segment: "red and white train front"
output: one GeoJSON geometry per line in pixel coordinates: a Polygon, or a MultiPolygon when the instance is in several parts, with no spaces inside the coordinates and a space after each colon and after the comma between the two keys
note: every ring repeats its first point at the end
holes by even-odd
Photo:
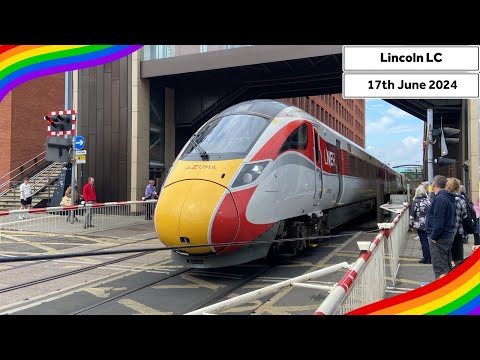
{"type": "Polygon", "coordinates": [[[363,202],[375,198],[375,182],[378,177],[388,180],[391,192],[401,188],[400,178],[390,178],[392,170],[364,153],[362,149],[301,110],[273,100],[254,100],[232,106],[211,119],[191,138],[174,163],[162,188],[155,213],[155,227],[160,240],[167,246],[189,246],[172,253],[175,261],[194,267],[223,267],[247,262],[266,256],[270,248],[270,241],[285,235],[288,224],[295,220],[305,221],[307,227],[314,224],[309,219],[321,219],[328,209],[339,208],[347,209],[349,204],[363,202]],[[356,159],[362,168],[356,172],[356,159]],[[362,167],[362,161],[367,168],[367,173],[362,167]]]}

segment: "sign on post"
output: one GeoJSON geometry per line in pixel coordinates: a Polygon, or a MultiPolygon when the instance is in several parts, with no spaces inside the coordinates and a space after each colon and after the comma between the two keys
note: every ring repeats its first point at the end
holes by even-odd
{"type": "Polygon", "coordinates": [[[82,164],[86,163],[86,158],[87,150],[77,150],[75,154],[75,162],[78,164],[82,164]]]}
{"type": "Polygon", "coordinates": [[[77,151],[83,149],[85,145],[85,140],[83,136],[76,136],[75,147],[77,151]]]}

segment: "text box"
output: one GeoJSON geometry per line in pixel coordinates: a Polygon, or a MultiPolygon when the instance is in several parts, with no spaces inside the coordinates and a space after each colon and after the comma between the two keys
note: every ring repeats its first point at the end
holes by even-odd
{"type": "Polygon", "coordinates": [[[413,71],[417,70],[436,71],[479,71],[479,46],[414,46],[343,46],[343,71],[413,71]]]}
{"type": "Polygon", "coordinates": [[[451,74],[388,74],[368,73],[370,74],[343,73],[343,98],[412,98],[416,99],[423,98],[479,98],[479,73],[451,74]]]}

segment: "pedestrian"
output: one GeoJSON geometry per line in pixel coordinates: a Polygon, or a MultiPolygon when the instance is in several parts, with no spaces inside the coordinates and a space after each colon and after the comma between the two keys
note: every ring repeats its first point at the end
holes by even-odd
{"type": "Polygon", "coordinates": [[[464,260],[464,242],[468,235],[466,233],[461,220],[467,217],[467,206],[465,198],[461,195],[460,190],[460,181],[455,178],[448,178],[447,183],[445,189],[455,196],[455,208],[454,237],[452,244],[451,250],[451,254],[454,265],[457,265],[464,260]]]}
{"type": "Polygon", "coordinates": [[[410,212],[410,226],[416,229],[418,234],[421,245],[423,258],[418,263],[431,264],[431,260],[430,251],[426,229],[426,218],[428,210],[431,206],[431,202],[427,195],[424,185],[419,185],[415,191],[415,194],[410,212]]]}
{"type": "MultiPolygon", "coordinates": [[[[83,197],[86,205],[88,204],[92,204],[96,203],[97,199],[96,198],[96,192],[94,184],[94,180],[95,181],[93,177],[89,177],[88,180],[87,184],[84,185],[83,190],[83,197]]],[[[84,226],[85,230],[88,227],[94,227],[94,225],[92,225],[92,218],[93,216],[91,207],[88,207],[85,214],[84,226]]]]}
{"type": "Polygon", "coordinates": [[[472,251],[475,251],[479,246],[480,248],[480,211],[479,202],[477,201],[474,205],[474,209],[476,213],[476,226],[477,224],[476,230],[474,234],[474,246],[472,247],[472,251]]]}
{"type": "MultiPolygon", "coordinates": [[[[158,199],[158,195],[154,180],[150,179],[145,191],[145,198],[143,199],[147,200],[158,199]]],[[[151,220],[152,219],[153,205],[152,203],[147,203],[146,206],[146,215],[145,219],[147,220],[151,220]]]]}
{"type": "MultiPolygon", "coordinates": [[[[60,203],[60,205],[70,206],[74,205],[78,205],[79,195],[77,187],[77,182],[75,182],[75,201],[71,202],[71,197],[72,187],[70,186],[66,189],[65,194],[66,195],[62,198],[62,202],[65,204],[60,203]]],[[[75,216],[74,217],[74,221],[78,222],[79,221],[77,217],[75,215],[75,210],[70,210],[71,215],[75,216]]],[[[70,215],[67,220],[68,222],[68,219],[72,219],[70,215]]]]}
{"type": "Polygon", "coordinates": [[[432,185],[432,189],[435,195],[432,203],[427,213],[426,224],[426,230],[428,235],[431,258],[435,279],[445,276],[451,269],[451,259],[450,250],[454,238],[455,208],[455,196],[445,189],[448,179],[444,176],[438,175],[433,178],[432,185]]]}
{"type": "MultiPolygon", "coordinates": [[[[20,198],[21,204],[20,209],[22,210],[31,207],[32,199],[32,191],[31,187],[29,183],[29,177],[24,177],[23,182],[20,186],[20,198]]],[[[20,214],[19,217],[20,220],[28,218],[26,214],[20,214]]]]}

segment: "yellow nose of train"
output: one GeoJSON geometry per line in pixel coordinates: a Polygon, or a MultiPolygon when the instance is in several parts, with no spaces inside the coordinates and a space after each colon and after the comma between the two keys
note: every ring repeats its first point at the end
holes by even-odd
{"type": "MultiPolygon", "coordinates": [[[[155,227],[161,242],[170,247],[179,246],[190,246],[207,245],[199,247],[186,248],[182,250],[190,254],[204,254],[216,251],[211,243],[228,243],[233,242],[238,231],[239,222],[237,210],[233,199],[227,186],[243,160],[227,160],[210,162],[178,161],[168,178],[159,198],[155,213],[155,227]]],[[[222,249],[217,247],[216,250],[222,249]]]]}

